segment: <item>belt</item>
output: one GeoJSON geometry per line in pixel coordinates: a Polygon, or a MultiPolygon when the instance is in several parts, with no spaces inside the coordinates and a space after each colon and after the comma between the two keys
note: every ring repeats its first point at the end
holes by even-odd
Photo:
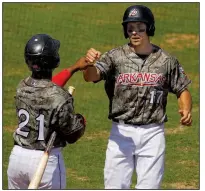
{"type": "MultiPolygon", "coordinates": [[[[19,146],[20,145],[14,145],[13,150],[14,148],[14,152],[23,153],[25,153],[22,155],[26,155],[24,154],[29,155],[35,153],[43,153],[44,151],[45,150],[35,149],[31,149],[19,146]]],[[[49,153],[51,155],[55,154],[56,153],[60,153],[62,151],[62,147],[55,147],[57,148],[52,148],[49,153]]]]}
{"type": "Polygon", "coordinates": [[[116,119],[112,119],[112,121],[122,124],[136,125],[140,126],[141,125],[143,124],[138,124],[130,122],[128,122],[121,120],[116,119]]]}
{"type": "MultiPolygon", "coordinates": [[[[31,150],[44,151],[45,151],[44,147],[43,149],[38,148],[32,149],[30,147],[26,146],[22,146],[20,145],[16,142],[14,142],[14,147],[15,145],[21,147],[25,149],[31,150]]],[[[61,146],[55,146],[51,148],[51,150],[54,149],[64,148],[61,146]]]]}
{"type": "Polygon", "coordinates": [[[14,142],[14,146],[18,146],[25,149],[32,150],[45,151],[45,149],[42,149],[38,148],[40,149],[37,148],[33,149],[27,146],[23,146],[18,144],[19,143],[14,142]]]}
{"type": "Polygon", "coordinates": [[[113,119],[111,120],[120,124],[126,124],[130,125],[143,126],[150,127],[163,124],[163,122],[157,123],[151,123],[147,124],[137,123],[128,122],[121,120],[115,119],[113,119]]]}

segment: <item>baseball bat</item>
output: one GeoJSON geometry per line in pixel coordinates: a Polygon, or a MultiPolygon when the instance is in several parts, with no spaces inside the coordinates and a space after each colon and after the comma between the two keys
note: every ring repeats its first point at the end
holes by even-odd
{"type": "MultiPolygon", "coordinates": [[[[32,179],[29,185],[28,189],[38,189],[40,183],[46,167],[48,160],[50,151],[53,145],[54,141],[56,137],[56,132],[54,131],[51,135],[50,137],[47,145],[43,155],[36,170],[32,179]]],[[[68,92],[72,95],[75,90],[76,89],[72,86],[69,86],[68,88],[68,92]]]]}

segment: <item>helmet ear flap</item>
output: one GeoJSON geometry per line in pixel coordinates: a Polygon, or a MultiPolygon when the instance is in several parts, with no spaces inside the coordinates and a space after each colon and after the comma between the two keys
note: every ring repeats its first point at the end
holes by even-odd
{"type": "Polygon", "coordinates": [[[124,36],[126,39],[129,37],[127,33],[127,24],[123,24],[124,36]]]}
{"type": "Polygon", "coordinates": [[[52,69],[57,68],[59,65],[60,61],[60,57],[58,56],[54,57],[47,57],[49,58],[42,57],[42,61],[41,59],[42,64],[42,68],[45,68],[46,70],[46,68],[51,70],[52,69]]]}
{"type": "Polygon", "coordinates": [[[59,56],[55,58],[55,61],[54,68],[57,68],[59,66],[60,62],[60,57],[59,56]]]}
{"type": "Polygon", "coordinates": [[[150,25],[148,29],[148,24],[147,27],[147,31],[146,31],[148,36],[154,36],[155,28],[154,24],[150,25]]]}

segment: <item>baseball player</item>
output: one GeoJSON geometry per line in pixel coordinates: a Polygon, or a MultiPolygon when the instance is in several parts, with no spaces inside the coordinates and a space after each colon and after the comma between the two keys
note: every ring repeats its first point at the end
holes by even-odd
{"type": "Polygon", "coordinates": [[[135,187],[138,189],[159,189],[164,173],[165,145],[164,124],[167,120],[166,109],[168,92],[174,93],[179,101],[180,105],[179,113],[181,114],[181,124],[189,126],[192,122],[191,109],[192,105],[191,96],[187,88],[191,82],[186,75],[182,67],[177,59],[166,52],[156,45],[152,44],[149,37],[154,36],[155,28],[155,22],[153,14],[149,8],[141,5],[135,5],[129,7],[125,10],[122,23],[124,31],[125,38],[129,38],[129,43],[111,50],[105,53],[101,56],[100,52],[92,48],[87,51],[86,57],[86,61],[95,64],[84,70],[84,77],[85,81],[98,83],[101,79],[105,81],[105,90],[109,99],[109,117],[112,121],[112,127],[107,147],[104,174],[104,179],[105,189],[129,189],[131,184],[131,177],[135,169],[137,176],[137,183],[135,187]]]}
{"type": "Polygon", "coordinates": [[[62,85],[65,83],[61,79],[67,80],[72,74],[80,69],[83,69],[86,65],[84,58],[79,59],[76,63],[68,69],[61,72],[53,77],[53,82],[51,81],[52,77],[52,71],[59,66],[60,60],[59,52],[60,42],[45,34],[39,34],[32,37],[27,43],[25,47],[25,61],[32,73],[32,75],[21,81],[18,86],[15,98],[16,106],[16,111],[18,118],[18,126],[13,135],[14,142],[14,146],[11,152],[7,173],[8,175],[8,189],[27,189],[30,182],[46,147],[46,145],[53,131],[58,132],[52,148],[50,154],[46,169],[39,187],[39,189],[66,189],[66,172],[63,159],[61,152],[63,147],[69,144],[75,143],[79,138],[83,136],[85,129],[85,118],[80,114],[74,114],[73,97],[66,90],[55,84],[62,85]]]}

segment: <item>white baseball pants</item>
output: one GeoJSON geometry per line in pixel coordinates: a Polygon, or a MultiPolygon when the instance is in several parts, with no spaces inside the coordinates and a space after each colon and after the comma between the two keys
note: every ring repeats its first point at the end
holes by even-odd
{"type": "Polygon", "coordinates": [[[130,188],[132,176],[134,169],[136,170],[137,178],[137,183],[135,187],[137,189],[159,189],[163,177],[164,171],[165,144],[164,128],[164,124],[152,124],[140,126],[126,124],[113,122],[111,132],[108,143],[106,154],[105,166],[104,171],[104,179],[105,189],[128,189],[130,188]]]}
{"type": "MultiPolygon", "coordinates": [[[[43,151],[26,149],[19,146],[15,145],[12,151],[9,159],[9,163],[7,172],[8,178],[8,188],[11,189],[28,189],[29,184],[33,176],[41,158],[44,152],[43,151]]],[[[66,172],[64,163],[63,158],[61,152],[62,148],[55,148],[51,150],[46,168],[41,182],[39,186],[39,189],[65,189],[66,187],[66,172]]]]}

